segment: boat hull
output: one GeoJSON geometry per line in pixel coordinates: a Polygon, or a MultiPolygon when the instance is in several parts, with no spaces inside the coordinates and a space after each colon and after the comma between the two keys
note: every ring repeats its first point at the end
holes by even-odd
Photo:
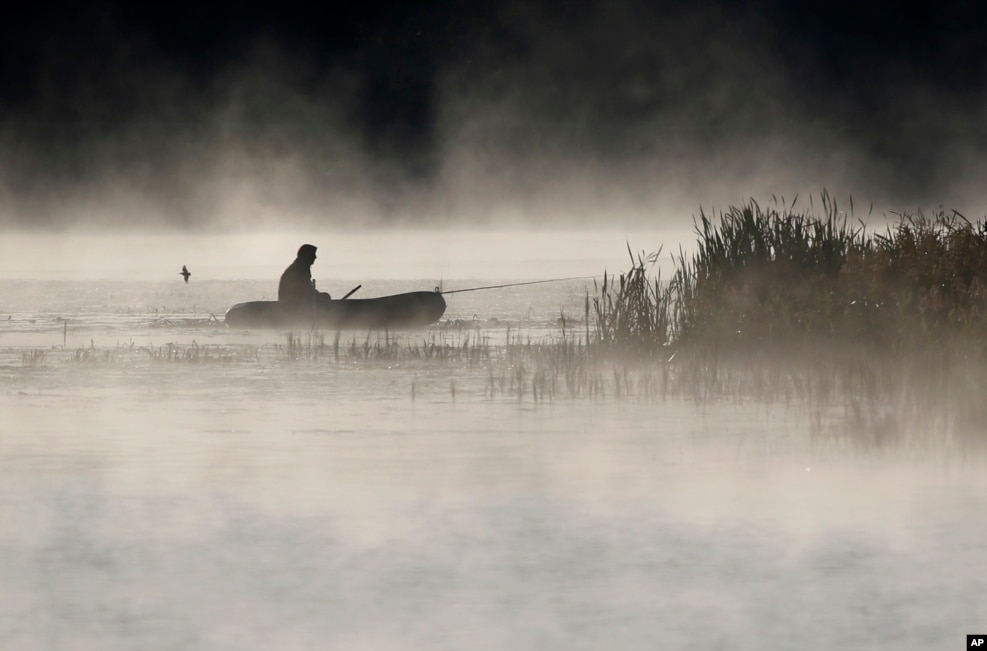
{"type": "Polygon", "coordinates": [[[437,322],[444,313],[447,304],[439,292],[419,291],[376,298],[333,300],[315,305],[311,308],[294,308],[275,301],[253,301],[236,304],[227,311],[225,321],[231,327],[257,329],[287,329],[296,328],[337,329],[395,329],[420,328],[437,322]]]}

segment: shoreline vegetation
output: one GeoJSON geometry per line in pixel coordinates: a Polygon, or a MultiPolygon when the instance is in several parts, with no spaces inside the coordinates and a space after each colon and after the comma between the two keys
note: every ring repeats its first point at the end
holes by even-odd
{"type": "Polygon", "coordinates": [[[694,221],[698,247],[692,256],[674,255],[675,269],[667,284],[647,274],[658,255],[631,256],[631,269],[618,277],[605,279],[591,303],[596,325],[595,341],[614,358],[644,359],[674,367],[678,385],[686,395],[727,397],[731,392],[752,399],[790,401],[793,396],[809,407],[813,436],[835,431],[869,448],[879,448],[947,440],[965,450],[987,444],[987,285],[987,221],[972,222],[958,212],[937,211],[930,216],[900,214],[883,232],[869,233],[862,222],[854,224],[827,193],[821,194],[821,214],[788,206],[764,208],[753,199],[714,218],[703,213],[694,221]],[[842,413],[842,423],[824,423],[832,412],[842,413]]]}
{"type": "Polygon", "coordinates": [[[502,324],[442,322],[422,334],[291,332],[284,343],[266,346],[180,345],[63,351],[32,350],[21,353],[22,368],[35,370],[58,358],[81,364],[122,362],[128,364],[188,363],[327,362],[409,369],[412,401],[437,390],[453,400],[471,394],[493,399],[541,402],[570,399],[685,400],[700,406],[716,402],[785,406],[805,416],[809,444],[871,450],[943,448],[987,451],[987,286],[987,222],[940,210],[929,216],[900,214],[882,230],[870,232],[824,192],[818,208],[797,209],[794,204],[764,207],[753,200],[712,217],[703,212],[694,220],[697,243],[694,254],[672,253],[673,271],[667,280],[651,272],[663,252],[630,254],[630,269],[616,275],[606,274],[585,297],[583,318],[561,315],[551,335],[502,324]],[[439,385],[432,370],[446,368],[439,385]]]}
{"type": "Polygon", "coordinates": [[[902,215],[882,233],[869,234],[862,223],[854,226],[828,195],[822,195],[822,215],[792,209],[763,208],[755,201],[728,210],[715,220],[702,212],[696,221],[697,251],[690,259],[679,253],[669,283],[649,279],[646,271],[657,255],[632,259],[632,269],[603,287],[593,302],[600,340],[641,354],[672,345],[684,349],[718,348],[731,352],[789,352],[814,347],[880,354],[913,353],[958,344],[982,349],[987,326],[987,221],[971,222],[957,212],[936,211],[931,217],[902,215]]]}

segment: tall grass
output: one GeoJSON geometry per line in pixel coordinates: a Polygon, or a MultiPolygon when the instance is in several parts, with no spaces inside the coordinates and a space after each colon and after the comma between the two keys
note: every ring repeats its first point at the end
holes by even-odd
{"type": "Polygon", "coordinates": [[[701,343],[739,347],[823,335],[845,335],[839,316],[842,306],[836,291],[847,263],[867,251],[868,243],[862,227],[853,227],[828,195],[823,195],[823,216],[819,217],[789,208],[762,208],[754,199],[742,207],[732,207],[715,221],[702,211],[696,223],[697,249],[691,260],[680,254],[667,301],[673,310],[671,317],[677,338],[682,343],[701,343]]]}
{"type": "Polygon", "coordinates": [[[713,217],[702,211],[695,221],[696,243],[694,253],[673,255],[674,271],[667,285],[647,275],[655,257],[639,255],[618,281],[608,278],[592,300],[596,323],[595,337],[587,343],[598,349],[644,359],[657,359],[663,371],[661,391],[700,400],[723,398],[798,401],[810,408],[814,433],[823,439],[834,430],[826,423],[840,410],[843,424],[865,433],[870,447],[886,446],[908,431],[932,431],[943,426],[965,443],[987,444],[987,407],[981,397],[987,388],[987,221],[971,222],[959,213],[939,210],[930,216],[898,214],[890,225],[873,233],[838,207],[836,201],[823,192],[820,209],[796,210],[795,204],[764,207],[753,200],[713,217]]]}
{"type": "Polygon", "coordinates": [[[820,215],[786,206],[763,207],[754,200],[721,213],[716,220],[702,211],[695,222],[697,241],[694,254],[673,256],[674,272],[667,285],[647,276],[656,256],[639,256],[619,279],[607,278],[592,301],[596,320],[596,342],[606,346],[628,348],[643,356],[668,347],[731,351],[769,351],[817,344],[882,351],[910,351],[961,339],[979,346],[987,332],[987,222],[972,223],[957,212],[938,211],[932,215],[902,215],[883,232],[870,233],[823,193],[820,215]]]}
{"type": "MultiPolygon", "coordinates": [[[[615,277],[605,273],[602,282],[594,285],[597,294],[591,298],[595,320],[595,341],[612,351],[619,352],[628,351],[651,358],[663,353],[672,332],[670,293],[663,288],[660,274],[654,279],[649,278],[648,271],[658,259],[661,250],[649,255],[639,254],[636,258],[627,248],[632,264],[630,271],[615,277]]],[[[590,321],[590,296],[586,298],[586,323],[590,321]]]]}

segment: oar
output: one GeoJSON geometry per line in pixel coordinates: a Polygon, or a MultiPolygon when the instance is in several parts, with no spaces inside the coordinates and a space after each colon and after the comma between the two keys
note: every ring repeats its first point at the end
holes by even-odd
{"type": "Polygon", "coordinates": [[[362,283],[361,285],[358,285],[349,292],[339,300],[345,300],[354,293],[362,287],[362,283]]]}

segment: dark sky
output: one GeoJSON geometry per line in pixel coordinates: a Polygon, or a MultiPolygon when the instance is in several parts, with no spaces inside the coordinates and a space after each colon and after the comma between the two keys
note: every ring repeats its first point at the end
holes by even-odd
{"type": "Polygon", "coordinates": [[[932,2],[909,9],[892,2],[611,2],[453,2],[241,5],[236,3],[39,5],[6,11],[0,30],[0,223],[43,227],[64,223],[215,225],[316,220],[340,224],[422,222],[460,217],[483,222],[508,214],[527,222],[594,221],[609,211],[653,215],[659,206],[687,206],[766,194],[829,191],[897,209],[955,207],[981,214],[981,160],[987,140],[987,3],[932,2]]]}

